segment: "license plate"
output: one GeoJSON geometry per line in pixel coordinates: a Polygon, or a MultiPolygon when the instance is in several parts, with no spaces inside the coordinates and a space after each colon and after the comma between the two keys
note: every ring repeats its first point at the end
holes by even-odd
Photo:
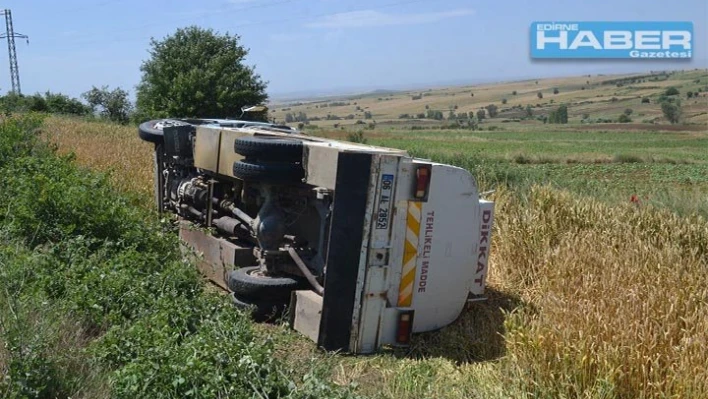
{"type": "Polygon", "coordinates": [[[390,211],[390,205],[393,187],[394,175],[390,174],[383,174],[381,181],[381,189],[379,195],[378,207],[376,223],[376,229],[387,229],[389,225],[390,211]]]}

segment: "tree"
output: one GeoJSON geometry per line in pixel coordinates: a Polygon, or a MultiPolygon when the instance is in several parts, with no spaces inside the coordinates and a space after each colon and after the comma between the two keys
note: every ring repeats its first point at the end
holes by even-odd
{"type": "Polygon", "coordinates": [[[485,111],[483,109],[479,109],[476,114],[479,121],[483,121],[481,120],[485,119],[486,115],[485,111]]]}
{"type": "Polygon", "coordinates": [[[526,117],[530,117],[529,118],[533,116],[533,109],[529,103],[526,107],[525,111],[526,117]]]}
{"type": "Polygon", "coordinates": [[[364,135],[363,131],[359,130],[353,133],[349,133],[347,137],[348,141],[356,143],[366,144],[367,140],[364,135]]]}
{"type": "Polygon", "coordinates": [[[492,104],[489,105],[484,108],[486,109],[488,113],[490,118],[494,118],[498,113],[498,108],[496,105],[492,104]]]}
{"type": "Polygon", "coordinates": [[[231,117],[240,116],[242,106],[264,103],[267,99],[266,85],[252,67],[244,65],[244,60],[248,52],[239,42],[240,36],[226,34],[222,35],[208,29],[192,26],[187,28],[179,29],[172,35],[160,40],[151,40],[150,59],[141,65],[142,79],[137,88],[137,107],[141,116],[151,118],[172,116],[191,117],[231,117]]]}
{"type": "Polygon", "coordinates": [[[46,100],[43,96],[37,93],[32,96],[28,98],[28,110],[35,112],[50,112],[46,100]]]}
{"type": "Polygon", "coordinates": [[[79,100],[60,93],[52,93],[47,91],[44,96],[46,103],[49,112],[54,113],[80,115],[86,115],[90,113],[91,109],[80,101],[79,100]]]}
{"type": "Polygon", "coordinates": [[[517,95],[517,91],[515,89],[513,92],[512,90],[512,95],[517,95]]]}
{"type": "Polygon", "coordinates": [[[557,94],[559,93],[559,89],[558,88],[554,88],[553,90],[553,94],[557,94]]]}
{"type": "Polygon", "coordinates": [[[672,124],[678,123],[680,119],[681,113],[681,104],[679,100],[674,101],[666,100],[661,102],[661,106],[662,112],[667,120],[672,124]]]}
{"type": "Polygon", "coordinates": [[[643,99],[642,97],[641,103],[650,103],[650,99],[648,97],[644,97],[643,99]]]}
{"type": "Polygon", "coordinates": [[[621,114],[618,119],[618,122],[621,123],[628,123],[632,121],[628,114],[621,114]]]}
{"type": "Polygon", "coordinates": [[[504,98],[501,100],[502,104],[506,104],[507,102],[507,100],[508,99],[504,98]]]}
{"type": "Polygon", "coordinates": [[[127,123],[130,119],[133,107],[130,101],[128,92],[118,87],[110,91],[108,86],[104,86],[100,88],[93,86],[92,89],[82,94],[82,96],[86,101],[93,112],[98,112],[103,117],[112,121],[120,123],[127,123]]]}
{"type": "Polygon", "coordinates": [[[438,120],[442,120],[444,117],[442,111],[436,110],[428,110],[427,113],[426,118],[431,119],[438,120]]]}
{"type": "Polygon", "coordinates": [[[372,117],[372,113],[369,111],[365,111],[364,114],[364,118],[367,119],[371,119],[372,117]]]}
{"type": "Polygon", "coordinates": [[[542,92],[538,92],[537,95],[538,98],[541,99],[543,98],[543,96],[542,92]]]}
{"type": "Polygon", "coordinates": [[[472,91],[470,94],[471,97],[474,97],[474,93],[472,91]]]}
{"type": "Polygon", "coordinates": [[[688,99],[692,98],[693,96],[693,92],[689,91],[686,94],[688,99]]]}
{"type": "Polygon", "coordinates": [[[624,114],[628,116],[630,116],[633,112],[633,110],[629,108],[628,108],[624,110],[624,114]]]}
{"type": "Polygon", "coordinates": [[[666,97],[667,96],[676,95],[680,94],[680,93],[677,88],[672,86],[673,87],[668,87],[665,92],[666,97]]]}
{"type": "Polygon", "coordinates": [[[561,105],[555,110],[550,113],[548,117],[548,123],[555,124],[564,124],[568,123],[568,117],[567,106],[561,105]]]}
{"type": "Polygon", "coordinates": [[[42,112],[57,112],[57,111],[50,109],[45,98],[38,93],[32,96],[27,96],[10,92],[4,96],[0,96],[0,110],[4,113],[9,115],[14,112],[25,112],[29,111],[42,112]]]}

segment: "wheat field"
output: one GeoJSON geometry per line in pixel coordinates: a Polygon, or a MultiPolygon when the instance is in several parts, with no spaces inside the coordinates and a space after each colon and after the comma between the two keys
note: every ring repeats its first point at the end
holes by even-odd
{"type": "Polygon", "coordinates": [[[136,128],[130,128],[116,124],[99,122],[89,122],[74,118],[49,116],[43,129],[43,133],[51,143],[56,145],[60,153],[73,155],[78,163],[93,169],[104,172],[109,174],[113,184],[120,189],[138,194],[142,198],[152,198],[153,192],[152,180],[153,176],[153,148],[139,139],[136,128]]]}
{"type": "MultiPolygon", "coordinates": [[[[708,398],[708,221],[698,213],[679,215],[667,207],[639,206],[630,202],[612,203],[564,188],[533,184],[520,188],[499,186],[493,195],[497,205],[490,271],[488,302],[471,304],[458,321],[440,331],[418,335],[408,351],[387,351],[373,356],[357,357],[322,353],[305,339],[281,326],[259,326],[260,333],[272,335],[277,344],[277,355],[304,375],[314,367],[326,367],[335,383],[356,385],[360,394],[373,397],[406,398],[708,398]]],[[[62,154],[74,153],[77,162],[91,168],[109,172],[114,185],[136,194],[136,201],[152,207],[152,147],[138,138],[136,128],[52,116],[45,123],[43,132],[62,154]]],[[[699,175],[705,163],[692,164],[699,175]]],[[[400,146],[416,146],[401,139],[400,146]]],[[[434,143],[429,150],[435,155],[434,143]]]]}

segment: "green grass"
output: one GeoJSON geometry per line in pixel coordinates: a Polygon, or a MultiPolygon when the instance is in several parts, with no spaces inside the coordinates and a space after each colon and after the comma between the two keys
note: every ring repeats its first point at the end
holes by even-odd
{"type": "Polygon", "coordinates": [[[593,131],[573,131],[566,128],[562,131],[531,130],[527,131],[461,132],[457,131],[417,131],[406,133],[392,131],[384,135],[379,133],[373,141],[377,144],[397,148],[422,149],[431,148],[440,153],[458,153],[473,154],[479,157],[492,160],[505,160],[516,154],[550,158],[558,161],[575,160],[590,162],[597,160],[610,159],[619,154],[631,154],[647,159],[672,159],[678,162],[708,162],[708,134],[677,132],[593,131]]]}
{"type": "Polygon", "coordinates": [[[193,266],[182,259],[174,229],[141,207],[132,206],[128,197],[112,188],[107,176],[77,167],[70,157],[59,157],[39,140],[40,117],[27,116],[0,120],[0,232],[0,398],[108,397],[147,398],[282,397],[295,398],[352,397],[347,388],[340,388],[322,379],[316,371],[297,376],[273,356],[274,345],[269,336],[255,330],[247,316],[235,310],[226,297],[207,290],[193,266]]]}
{"type": "Polygon", "coordinates": [[[459,166],[470,170],[485,188],[493,188],[499,184],[523,190],[538,183],[593,197],[612,204],[627,203],[634,195],[639,198],[641,204],[667,208],[684,215],[695,213],[708,216],[708,134],[692,132],[649,132],[543,131],[530,130],[523,132],[485,132],[427,131],[376,133],[369,139],[372,144],[406,149],[413,155],[459,166]]]}

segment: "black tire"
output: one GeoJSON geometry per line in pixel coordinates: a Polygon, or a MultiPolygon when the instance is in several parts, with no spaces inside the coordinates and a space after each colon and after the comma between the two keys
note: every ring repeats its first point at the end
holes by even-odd
{"type": "Polygon", "coordinates": [[[259,181],[269,183],[292,184],[301,182],[304,177],[304,170],[301,165],[296,163],[274,162],[258,162],[247,160],[235,162],[233,166],[233,172],[234,176],[246,181],[259,181]]]}
{"type": "Polygon", "coordinates": [[[139,136],[142,140],[158,144],[163,142],[163,131],[154,127],[155,123],[159,122],[161,120],[152,120],[143,123],[139,125],[139,136]]]}
{"type": "Polygon", "coordinates": [[[265,136],[248,136],[237,138],[234,143],[234,151],[239,154],[249,159],[255,159],[265,161],[298,162],[302,161],[303,147],[302,142],[298,140],[280,138],[265,136]]]}
{"type": "Polygon", "coordinates": [[[231,298],[233,303],[236,308],[249,312],[250,317],[257,322],[273,322],[278,320],[287,308],[288,301],[284,299],[274,300],[257,300],[246,298],[235,293],[231,293],[231,298]]]}
{"type": "Polygon", "coordinates": [[[292,291],[308,286],[301,280],[288,277],[280,277],[263,276],[258,273],[259,267],[257,266],[238,268],[230,272],[227,277],[227,284],[230,290],[241,297],[257,300],[283,300],[289,298],[292,291]]]}

